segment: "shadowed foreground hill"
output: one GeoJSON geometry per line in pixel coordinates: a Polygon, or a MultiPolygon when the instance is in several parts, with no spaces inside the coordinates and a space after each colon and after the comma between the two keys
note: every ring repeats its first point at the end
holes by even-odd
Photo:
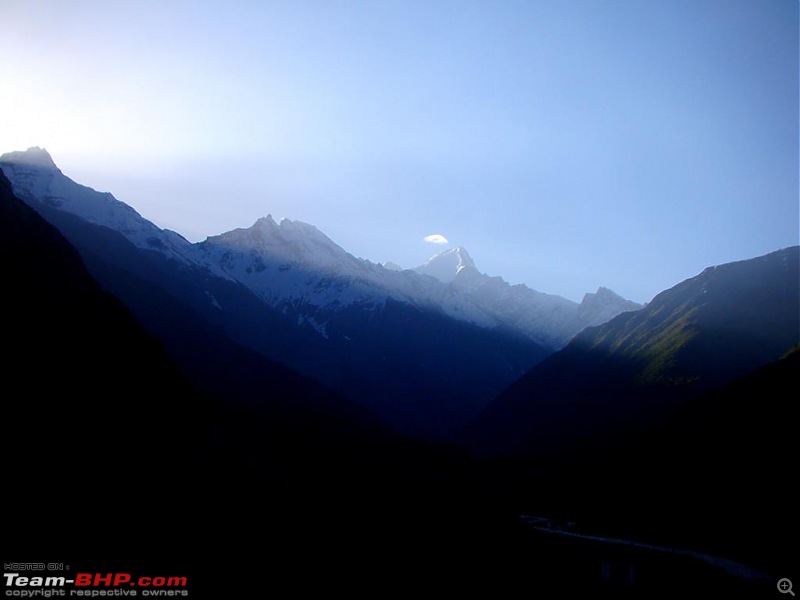
{"type": "MultiPolygon", "coordinates": [[[[379,579],[419,581],[423,569],[441,570],[443,558],[460,549],[473,554],[518,534],[515,524],[489,504],[494,501],[467,461],[444,450],[399,439],[358,409],[351,413],[337,409],[349,404],[320,385],[295,376],[282,378],[283,368],[271,368],[262,357],[226,346],[189,348],[193,342],[213,345],[216,337],[198,329],[167,340],[177,354],[195,352],[214,373],[181,372],[160,342],[137,323],[129,311],[90,278],[76,250],[50,225],[12,194],[7,181],[0,173],[0,257],[5,282],[0,304],[4,335],[4,455],[14,463],[6,506],[14,518],[3,533],[11,551],[37,548],[64,557],[89,552],[104,559],[99,568],[109,571],[121,556],[146,556],[178,574],[184,565],[199,584],[194,597],[224,597],[291,581],[293,586],[351,589],[379,579]],[[213,568],[234,557],[243,557],[262,570],[267,563],[269,579],[259,580],[255,570],[244,572],[213,568]],[[253,371],[245,386],[234,390],[227,404],[222,381],[253,371]],[[252,383],[264,382],[260,402],[252,383]],[[201,595],[217,587],[220,595],[201,595]],[[189,550],[193,561],[181,558],[189,550]]],[[[165,319],[176,310],[164,295],[165,319]]]]}
{"type": "Polygon", "coordinates": [[[738,560],[766,571],[778,579],[797,567],[798,514],[796,500],[783,484],[796,469],[796,392],[800,383],[800,350],[796,349],[783,358],[734,381],[681,404],[668,420],[635,437],[624,438],[566,467],[532,481],[529,501],[536,509],[566,515],[585,526],[619,537],[653,541],[666,545],[691,548],[738,560]]]}
{"type": "Polygon", "coordinates": [[[203,419],[198,396],[170,360],[157,340],[147,333],[117,300],[101,290],[87,273],[77,252],[54,228],[12,194],[8,181],[0,174],[0,258],[3,276],[3,292],[0,296],[0,317],[3,321],[4,455],[13,458],[15,472],[11,505],[20,518],[44,498],[52,498],[53,512],[40,511],[28,527],[62,513],[70,515],[70,522],[88,516],[100,520],[124,506],[137,506],[136,516],[160,514],[167,499],[142,492],[143,485],[158,486],[174,482],[175,474],[184,472],[202,442],[203,419]]]}
{"type": "MultiPolygon", "coordinates": [[[[90,511],[107,506],[109,497],[139,506],[136,491],[152,498],[153,511],[162,511],[164,502],[182,503],[203,489],[220,484],[234,488],[292,489],[309,480],[320,486],[331,477],[356,479],[361,471],[371,467],[372,455],[383,447],[393,457],[400,441],[367,411],[321,385],[236,344],[169,295],[139,279],[134,272],[119,273],[118,282],[132,290],[133,298],[149,296],[149,304],[158,303],[161,311],[154,317],[161,340],[145,330],[125,306],[100,288],[85,268],[80,256],[59,231],[13,195],[5,177],[0,178],[0,252],[4,276],[4,292],[0,297],[0,314],[4,320],[4,383],[12,392],[5,398],[4,411],[11,426],[3,438],[9,453],[29,463],[24,490],[32,498],[52,482],[61,482],[69,492],[63,499],[90,511]],[[53,461],[33,459],[32,452],[52,453],[53,461]],[[85,487],[75,483],[80,474],[91,474],[85,487]]],[[[251,500],[245,498],[234,501],[239,508],[251,500]]]]}
{"type": "Polygon", "coordinates": [[[570,344],[538,365],[497,398],[465,433],[465,440],[481,452],[499,455],[520,454],[548,461],[548,457],[566,450],[577,451],[589,442],[641,429],[666,417],[677,403],[732,380],[780,357],[800,340],[800,271],[798,246],[753,259],[712,267],[655,297],[644,309],[620,315],[602,326],[585,329],[570,344]]]}
{"type": "MultiPolygon", "coordinates": [[[[597,577],[575,581],[572,561],[553,551],[551,541],[532,537],[519,524],[516,511],[523,499],[506,497],[502,472],[484,472],[465,456],[395,437],[364,413],[313,382],[289,375],[219,338],[212,328],[169,328],[170,317],[186,308],[163,294],[163,344],[143,329],[125,308],[91,279],[74,248],[51,226],[11,194],[6,180],[0,176],[0,250],[5,286],[0,301],[4,330],[4,455],[14,461],[6,506],[15,519],[3,531],[10,550],[22,553],[27,548],[64,558],[89,549],[97,561],[71,561],[88,568],[188,575],[194,598],[250,597],[287,591],[358,590],[381,596],[385,590],[475,591],[482,582],[491,597],[505,597],[504,591],[564,589],[604,590],[597,577]],[[140,569],[122,556],[148,557],[140,569]]],[[[120,285],[141,286],[139,294],[156,293],[132,272],[119,277],[120,285]]],[[[547,499],[546,491],[569,489],[565,485],[543,486],[536,482],[534,495],[547,499]]],[[[578,509],[567,495],[562,499],[564,510],[578,509]]]]}

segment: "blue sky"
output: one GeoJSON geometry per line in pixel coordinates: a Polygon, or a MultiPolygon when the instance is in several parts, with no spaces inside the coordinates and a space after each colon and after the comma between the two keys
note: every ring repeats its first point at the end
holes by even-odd
{"type": "Polygon", "coordinates": [[[640,302],[713,264],[748,258],[798,243],[798,55],[798,4],[796,0],[698,0],[360,1],[217,2],[23,1],[0,0],[0,152],[43,145],[69,177],[125,200],[150,219],[193,240],[251,224],[265,214],[313,223],[355,256],[412,267],[446,247],[423,242],[425,236],[438,233],[467,248],[481,271],[577,300],[601,284],[640,302]]]}

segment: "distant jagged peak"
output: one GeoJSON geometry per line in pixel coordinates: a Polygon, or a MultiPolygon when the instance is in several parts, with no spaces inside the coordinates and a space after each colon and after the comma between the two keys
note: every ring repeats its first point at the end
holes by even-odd
{"type": "Polygon", "coordinates": [[[270,231],[275,231],[279,230],[285,232],[295,231],[311,233],[316,233],[324,235],[316,226],[297,220],[293,220],[286,218],[275,219],[270,212],[264,217],[259,217],[250,228],[255,230],[270,231]]]}
{"type": "Polygon", "coordinates": [[[405,270],[403,267],[391,261],[387,261],[383,263],[382,262],[383,269],[384,268],[391,271],[401,271],[405,270]]]}
{"type": "Polygon", "coordinates": [[[430,257],[425,264],[418,267],[414,270],[420,273],[432,276],[445,283],[449,283],[453,281],[457,275],[466,269],[469,269],[477,271],[474,262],[465,248],[461,246],[452,248],[430,257]]]}
{"type": "Polygon", "coordinates": [[[315,226],[301,221],[282,218],[277,222],[270,213],[265,217],[259,218],[249,230],[262,238],[278,239],[284,242],[294,242],[309,241],[338,248],[340,247],[315,226]]]}
{"type": "Polygon", "coordinates": [[[607,287],[599,286],[596,292],[589,292],[584,295],[581,304],[585,304],[596,301],[607,300],[624,301],[625,299],[615,292],[607,287]]]}
{"type": "Polygon", "coordinates": [[[12,164],[32,166],[55,170],[59,170],[51,156],[46,149],[37,146],[33,146],[24,151],[14,151],[3,154],[0,158],[0,162],[4,162],[12,164]]]}
{"type": "Polygon", "coordinates": [[[344,262],[351,262],[355,260],[342,248],[316,227],[304,222],[283,218],[279,222],[269,214],[256,220],[254,224],[248,228],[235,229],[207,239],[204,245],[208,247],[221,246],[280,259],[293,264],[305,264],[309,266],[323,266],[327,267],[344,262]]]}
{"type": "Polygon", "coordinates": [[[624,298],[612,290],[606,287],[600,286],[595,293],[586,293],[583,298],[579,306],[578,311],[579,315],[592,325],[601,323],[615,316],[621,312],[626,312],[641,309],[642,305],[624,298]]]}
{"type": "Polygon", "coordinates": [[[278,227],[277,223],[271,214],[271,212],[264,217],[261,217],[256,220],[252,227],[255,228],[271,228],[278,227]]]}
{"type": "Polygon", "coordinates": [[[259,218],[249,227],[237,228],[211,237],[210,240],[220,240],[244,237],[254,240],[266,241],[285,241],[289,238],[307,236],[321,237],[333,244],[319,229],[312,225],[298,221],[294,221],[284,218],[277,221],[271,213],[259,218]]]}

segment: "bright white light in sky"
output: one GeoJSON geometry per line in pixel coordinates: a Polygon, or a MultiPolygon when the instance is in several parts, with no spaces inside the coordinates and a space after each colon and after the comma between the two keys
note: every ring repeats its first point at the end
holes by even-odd
{"type": "Polygon", "coordinates": [[[442,235],[440,234],[433,234],[425,237],[424,241],[431,243],[438,244],[445,244],[449,243],[447,239],[442,235]]]}
{"type": "Polygon", "coordinates": [[[22,2],[0,1],[0,153],[44,146],[65,174],[83,184],[112,193],[158,225],[176,230],[193,241],[252,223],[270,213],[313,224],[355,256],[413,267],[428,259],[419,231],[456,231],[481,271],[575,300],[602,284],[639,303],[714,264],[753,257],[799,242],[798,0],[685,1],[555,0],[432,2],[401,0],[337,2],[276,2],[41,0],[22,2]]]}

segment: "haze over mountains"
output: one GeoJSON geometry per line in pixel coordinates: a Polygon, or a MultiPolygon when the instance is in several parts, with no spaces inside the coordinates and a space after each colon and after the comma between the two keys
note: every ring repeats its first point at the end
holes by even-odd
{"type": "Polygon", "coordinates": [[[269,214],[247,229],[239,229],[208,238],[205,242],[191,244],[175,232],[160,229],[108,193],[100,193],[75,183],[61,173],[45,149],[31,148],[24,152],[10,152],[0,157],[19,194],[120,232],[141,248],[157,250],[180,262],[198,264],[244,283],[274,305],[287,298],[308,297],[311,305],[321,309],[332,304],[341,306],[363,301],[379,301],[389,298],[434,308],[456,318],[487,327],[513,327],[535,340],[560,348],[576,333],[587,326],[599,324],[624,311],[641,307],[601,287],[596,294],[587,294],[579,305],[557,295],[538,292],[523,285],[510,286],[499,277],[491,277],[479,272],[466,250],[460,247],[447,250],[431,258],[426,264],[407,271],[399,267],[386,268],[349,254],[312,225],[283,219],[278,224],[269,214]],[[309,284],[294,273],[286,274],[292,268],[319,271],[340,281],[338,288],[322,293],[319,286],[309,284]],[[441,286],[414,276],[411,271],[431,276],[449,286],[441,286]],[[283,267],[280,273],[262,273],[271,263],[283,267]],[[238,252],[238,264],[234,264],[233,257],[238,252]],[[522,320],[517,313],[529,313],[522,320]]]}
{"type": "Polygon", "coordinates": [[[480,273],[463,248],[451,249],[415,270],[393,270],[349,254],[312,225],[264,216],[249,228],[234,230],[193,245],[174,232],[158,228],[113,196],[79,185],[63,175],[45,150],[33,148],[0,156],[0,165],[13,183],[16,193],[59,227],[84,255],[100,282],[127,302],[154,331],[169,337],[183,316],[164,322],[157,295],[167,292],[222,330],[236,342],[325,383],[377,413],[400,431],[437,438],[453,436],[507,385],[587,325],[598,324],[620,312],[639,307],[604,289],[586,296],[580,305],[558,296],[542,293],[480,273]],[[128,271],[159,292],[145,295],[143,285],[131,286],[128,271]],[[123,240],[96,229],[98,225],[123,235],[123,240]],[[464,265],[450,264],[456,255],[464,258],[464,265]]]}
{"type": "MultiPolygon", "coordinates": [[[[519,530],[519,513],[559,515],[610,536],[629,536],[736,558],[776,575],[795,563],[786,542],[798,528],[792,502],[762,492],[792,468],[792,392],[797,388],[800,335],[800,246],[786,248],[752,259],[712,267],[662,292],[642,308],[601,287],[578,303],[482,274],[464,247],[449,248],[413,270],[354,258],[311,224],[263,217],[250,227],[226,232],[196,244],[152,224],[124,203],[69,180],[42,149],[0,156],[0,227],[7,286],[1,302],[12,355],[5,360],[15,397],[9,407],[16,426],[7,438],[10,451],[25,454],[44,437],[61,447],[66,463],[47,472],[66,479],[76,464],[102,472],[95,481],[120,498],[126,490],[115,469],[165,485],[179,471],[181,488],[162,502],[136,492],[142,522],[153,515],[207,535],[208,523],[189,521],[181,507],[207,495],[209,487],[229,490],[229,497],[215,507],[214,533],[233,541],[236,528],[287,541],[358,534],[367,547],[389,548],[397,540],[446,539],[446,549],[503,553],[507,575],[527,577],[531,564],[545,565],[550,583],[581,572],[590,583],[619,552],[560,545],[519,530]],[[419,444],[395,432],[457,445],[446,447],[419,444]],[[766,513],[788,534],[778,537],[766,513]],[[762,489],[754,501],[741,490],[762,489]]],[[[112,514],[89,492],[73,495],[81,515],[112,514]]],[[[45,493],[49,480],[25,477],[26,492],[15,497],[19,507],[45,493]]]]}
{"type": "Polygon", "coordinates": [[[523,285],[510,285],[500,277],[492,277],[479,272],[465,248],[457,247],[434,256],[423,265],[415,268],[416,272],[432,276],[444,283],[458,296],[467,298],[498,322],[518,330],[550,347],[557,349],[563,346],[577,333],[588,326],[601,324],[622,312],[637,310],[641,305],[624,299],[609,289],[601,287],[594,293],[586,293],[581,303],[576,303],[557,295],[540,292],[523,285]]]}
{"type": "MultiPolygon", "coordinates": [[[[66,237],[13,194],[9,181],[0,172],[0,255],[5,285],[0,304],[7,352],[3,359],[5,432],[3,436],[4,454],[14,457],[15,483],[5,505],[20,516],[45,502],[50,509],[7,524],[5,538],[11,546],[23,549],[33,536],[39,544],[54,530],[71,540],[70,549],[102,547],[105,556],[130,554],[132,532],[139,532],[145,545],[152,543],[148,532],[169,531],[169,568],[189,575],[193,596],[224,597],[251,584],[247,578],[218,580],[196,554],[240,543],[244,532],[272,551],[270,581],[294,580],[310,566],[330,585],[336,575],[344,537],[368,547],[357,563],[378,577],[392,566],[372,550],[387,540],[407,539],[406,545],[426,534],[458,541],[460,523],[468,514],[474,524],[467,537],[474,536],[489,498],[458,459],[398,437],[368,412],[325,387],[236,344],[196,315],[179,323],[194,328],[158,338],[148,333],[130,310],[97,284],[66,237]],[[175,552],[192,554],[191,564],[173,560],[175,552]]],[[[156,294],[167,320],[190,308],[127,271],[120,275],[156,294]]],[[[490,538],[506,527],[492,516],[490,538]]],[[[113,250],[113,231],[105,247],[113,250]]]]}
{"type": "Polygon", "coordinates": [[[4,455],[13,456],[18,477],[6,501],[15,515],[57,495],[59,510],[42,511],[18,529],[12,525],[7,531],[8,538],[22,544],[29,535],[55,526],[65,535],[87,533],[77,531],[87,519],[110,520],[118,516],[119,499],[124,497],[138,509],[129,516],[129,526],[145,525],[156,526],[173,515],[181,502],[180,494],[158,499],[147,488],[131,486],[130,481],[146,481],[154,487],[169,484],[177,471],[188,477],[191,466],[205,440],[206,414],[200,396],[170,359],[158,339],[148,333],[116,298],[101,289],[85,268],[77,251],[50,225],[12,194],[10,182],[0,173],[0,258],[5,286],[0,301],[5,351],[3,362],[5,431],[3,437],[4,455]],[[97,488],[85,485],[68,486],[78,473],[97,488]]]}

